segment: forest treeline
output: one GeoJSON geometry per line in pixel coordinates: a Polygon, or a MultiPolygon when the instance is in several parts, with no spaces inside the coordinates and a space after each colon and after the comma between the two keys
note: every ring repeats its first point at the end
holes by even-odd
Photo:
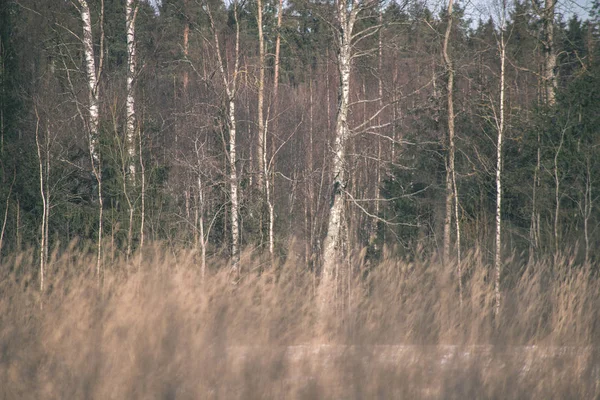
{"type": "Polygon", "coordinates": [[[95,242],[96,274],[99,278],[112,257],[128,258],[147,243],[161,242],[172,249],[195,249],[203,275],[210,257],[231,259],[230,268],[241,273],[240,248],[265,257],[261,269],[293,257],[321,278],[324,296],[351,254],[359,254],[366,265],[375,264],[384,251],[407,260],[435,256],[460,268],[462,254],[476,247],[480,263],[495,271],[497,297],[506,259],[537,260],[569,253],[574,266],[598,262],[600,173],[600,127],[599,6],[596,0],[588,19],[560,14],[565,5],[552,0],[490,2],[478,21],[467,18],[463,1],[432,10],[422,0],[390,1],[162,0],[157,6],[140,0],[7,0],[0,4],[0,257],[35,247],[40,266],[35,273],[43,290],[44,267],[53,248],[64,249],[76,238],[84,248],[95,242]]]}

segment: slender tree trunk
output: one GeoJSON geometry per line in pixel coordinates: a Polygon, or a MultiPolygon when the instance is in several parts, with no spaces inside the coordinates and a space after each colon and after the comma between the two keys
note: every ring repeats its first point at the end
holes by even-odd
{"type": "Polygon", "coordinates": [[[92,168],[92,172],[96,179],[97,183],[98,205],[98,213],[99,221],[98,225],[97,250],[97,258],[96,273],[99,285],[101,279],[100,275],[102,250],[103,208],[102,189],[102,178],[101,161],[99,149],[99,91],[98,78],[101,74],[102,70],[103,50],[103,44],[104,36],[103,31],[104,1],[101,2],[101,37],[100,60],[97,72],[96,67],[93,43],[93,37],[90,10],[86,0],[78,0],[80,7],[80,14],[83,26],[83,43],[89,95],[88,114],[88,138],[89,150],[92,168]]]}
{"type": "Polygon", "coordinates": [[[443,45],[443,57],[446,68],[447,76],[447,108],[448,114],[447,118],[448,132],[448,151],[446,163],[446,191],[445,214],[444,228],[443,249],[443,259],[445,264],[449,264],[450,258],[451,236],[452,207],[454,199],[454,189],[453,180],[455,164],[455,118],[453,100],[454,72],[452,61],[448,49],[453,20],[453,0],[449,0],[447,9],[448,19],[443,45]]]}
{"type": "MultiPolygon", "coordinates": [[[[382,149],[381,136],[383,132],[377,136],[377,156],[376,165],[375,198],[375,215],[379,218],[380,210],[380,203],[379,199],[381,195],[380,193],[381,181],[381,165],[382,149]]],[[[383,73],[383,46],[382,29],[379,29],[378,36],[378,94],[379,100],[378,102],[380,110],[383,109],[383,81],[382,77],[383,73]]],[[[378,221],[375,219],[371,219],[371,230],[369,238],[369,246],[375,246],[377,237],[377,231],[378,221]]],[[[378,22],[380,26],[383,24],[383,12],[381,8],[378,13],[378,22]]],[[[381,127],[381,118],[379,115],[377,119],[377,124],[381,127]]],[[[366,113],[364,118],[367,118],[366,113]]]]}
{"type": "Polygon", "coordinates": [[[128,160],[128,179],[130,188],[135,186],[136,178],[136,143],[135,127],[136,123],[135,108],[134,82],[136,71],[135,29],[136,16],[139,8],[139,4],[134,4],[136,0],[126,0],[126,23],[127,45],[128,54],[127,63],[128,67],[127,72],[127,88],[126,111],[126,140],[128,160]]]}
{"type": "Polygon", "coordinates": [[[238,193],[236,161],[236,128],[237,126],[235,116],[235,102],[233,98],[229,98],[229,112],[228,116],[229,124],[229,157],[230,179],[231,222],[232,246],[232,257],[235,270],[239,261],[239,227],[238,212],[239,208],[238,199],[238,193]]]}
{"type": "Polygon", "coordinates": [[[257,0],[257,18],[258,30],[259,52],[259,68],[258,91],[258,106],[257,115],[258,123],[258,143],[257,154],[259,170],[258,185],[260,191],[264,191],[264,182],[267,177],[268,171],[267,173],[266,134],[264,115],[264,97],[265,75],[265,54],[263,28],[263,17],[262,0],[257,0]]]}
{"type": "Polygon", "coordinates": [[[540,229],[539,224],[540,216],[537,207],[537,189],[540,184],[541,156],[541,139],[540,134],[538,131],[537,140],[537,150],[536,165],[534,171],[532,194],[532,209],[531,216],[530,239],[530,252],[529,257],[532,262],[533,260],[535,251],[539,249],[540,241],[540,229]]]}
{"type": "Polygon", "coordinates": [[[136,16],[139,8],[139,4],[134,4],[136,0],[126,0],[126,27],[128,58],[127,59],[127,87],[126,110],[126,132],[125,132],[127,152],[127,171],[124,177],[124,186],[125,196],[127,197],[129,220],[127,251],[127,257],[128,261],[132,252],[133,244],[133,228],[135,207],[130,197],[136,184],[136,133],[135,97],[134,88],[134,82],[136,71],[135,29],[136,16]]]}
{"type": "MultiPolygon", "coordinates": [[[[265,174],[264,178],[267,185],[266,189],[267,199],[267,203],[269,211],[269,249],[271,261],[271,265],[275,266],[274,240],[275,242],[274,228],[275,210],[274,206],[275,180],[276,159],[275,148],[275,135],[273,135],[271,141],[271,153],[268,165],[266,162],[267,158],[265,158],[265,174]]],[[[273,124],[273,131],[277,133],[278,121],[278,102],[279,84],[281,32],[283,8],[283,0],[279,0],[277,14],[277,33],[275,47],[274,72],[273,83],[273,113],[274,117],[273,124]]],[[[264,151],[263,156],[266,156],[267,138],[265,136],[264,143],[264,151]]],[[[267,130],[265,126],[265,135],[267,130]]],[[[262,64],[264,68],[264,60],[262,64]]]]}
{"type": "Polygon", "coordinates": [[[505,110],[504,106],[505,98],[505,71],[506,49],[505,41],[506,15],[506,0],[504,0],[499,42],[501,62],[500,81],[500,99],[497,143],[496,189],[496,226],[495,249],[495,315],[499,315],[500,310],[501,295],[500,290],[500,284],[502,261],[501,253],[502,251],[502,238],[501,234],[502,216],[502,207],[501,203],[502,199],[502,177],[503,155],[502,150],[505,119],[505,110]]]}
{"type": "Polygon", "coordinates": [[[203,193],[202,178],[200,173],[198,173],[197,183],[198,195],[198,203],[197,207],[199,215],[199,241],[201,252],[201,277],[203,283],[205,279],[206,267],[206,242],[204,228],[204,198],[203,193]]]}
{"type": "Polygon", "coordinates": [[[99,123],[99,95],[98,76],[96,70],[96,66],[93,43],[93,38],[91,18],[89,7],[86,0],[79,0],[81,17],[83,24],[83,40],[89,97],[88,114],[89,112],[89,149],[92,162],[92,168],[99,172],[100,161],[98,131],[99,123]]]}
{"type": "MultiPolygon", "coordinates": [[[[269,252],[272,265],[274,262],[274,210],[272,202],[271,184],[269,176],[269,165],[267,153],[267,124],[264,119],[264,101],[265,79],[265,51],[263,31],[263,17],[262,0],[257,0],[257,4],[258,12],[257,16],[259,41],[259,66],[258,99],[258,139],[259,178],[258,183],[259,189],[264,192],[265,197],[269,213],[269,252]]],[[[279,72],[278,65],[279,49],[277,46],[276,51],[276,71],[275,78],[277,81],[279,72]]],[[[279,46],[280,37],[278,32],[277,42],[276,45],[279,46]]],[[[278,17],[278,25],[280,21],[281,14],[278,17]]]]}
{"type": "Polygon", "coordinates": [[[556,0],[545,0],[545,4],[543,12],[542,22],[543,34],[544,68],[544,76],[546,104],[551,105],[555,105],[555,93],[557,86],[557,76],[556,72],[557,64],[557,57],[554,48],[554,25],[556,0]]]}
{"type": "Polygon", "coordinates": [[[586,161],[586,183],[584,197],[585,195],[584,204],[584,229],[585,251],[585,264],[589,266],[590,258],[590,251],[589,228],[589,221],[592,214],[593,205],[592,188],[592,180],[590,162],[589,157],[586,161]]]}
{"type": "Polygon", "coordinates": [[[18,196],[17,195],[16,202],[16,223],[15,221],[16,229],[15,235],[16,247],[17,251],[21,251],[22,247],[21,224],[20,201],[20,200],[18,196]]]}
{"type": "Polygon", "coordinates": [[[42,146],[39,133],[40,118],[38,114],[37,107],[35,111],[37,119],[35,134],[37,154],[38,156],[39,174],[40,192],[43,206],[42,221],[40,231],[40,293],[44,293],[44,282],[47,259],[47,253],[48,240],[47,235],[48,231],[46,227],[47,226],[48,210],[48,201],[49,201],[46,190],[47,186],[46,182],[47,180],[47,169],[45,172],[45,163],[42,151],[42,146]]]}
{"type": "Polygon", "coordinates": [[[205,8],[208,15],[213,35],[219,70],[224,84],[228,103],[227,122],[229,133],[229,142],[230,196],[231,232],[231,245],[232,269],[239,274],[239,244],[240,240],[239,219],[238,186],[236,148],[236,134],[237,126],[235,112],[235,101],[237,93],[237,81],[239,73],[240,49],[240,30],[238,18],[238,3],[234,2],[232,7],[234,16],[236,29],[235,44],[234,65],[231,71],[232,77],[230,78],[226,70],[225,62],[221,54],[220,45],[218,34],[210,8],[209,2],[204,2],[205,8]]]}
{"type": "MultiPolygon", "coordinates": [[[[186,20],[184,25],[183,38],[183,53],[185,58],[187,59],[189,52],[189,37],[190,25],[188,17],[188,0],[184,0],[184,12],[186,20]]],[[[189,81],[189,76],[188,69],[184,67],[182,80],[183,86],[184,98],[187,98],[187,92],[189,81]]]]}
{"type": "Polygon", "coordinates": [[[349,137],[348,120],[350,88],[350,79],[352,56],[352,38],[355,21],[360,8],[357,2],[352,3],[349,10],[346,1],[337,1],[337,15],[339,23],[338,42],[339,46],[338,53],[338,63],[340,84],[338,105],[333,152],[333,177],[330,212],[327,233],[324,243],[322,275],[319,291],[319,304],[321,316],[326,319],[334,308],[331,304],[335,295],[335,271],[340,259],[340,237],[343,219],[346,179],[346,143],[349,137]]]}
{"type": "Polygon", "coordinates": [[[141,134],[141,129],[139,129],[139,138],[138,136],[139,144],[139,156],[141,179],[141,188],[140,186],[141,194],[140,227],[140,241],[139,245],[140,253],[140,263],[141,261],[142,254],[141,250],[143,249],[145,237],[145,199],[146,181],[145,166],[143,158],[143,151],[142,153],[143,146],[141,134]]]}
{"type": "Polygon", "coordinates": [[[557,256],[560,249],[559,246],[559,227],[560,205],[560,182],[558,160],[564,143],[565,129],[562,129],[560,141],[554,157],[554,169],[553,173],[555,182],[555,195],[554,230],[554,247],[555,255],[557,256]]]}
{"type": "Polygon", "coordinates": [[[461,241],[461,231],[459,213],[458,191],[456,181],[456,176],[455,171],[453,168],[452,179],[453,190],[454,200],[454,215],[455,221],[456,239],[457,261],[457,278],[459,286],[459,303],[462,308],[463,301],[462,271],[461,241]]]}
{"type": "Polygon", "coordinates": [[[312,78],[309,83],[309,139],[307,155],[308,157],[308,177],[307,182],[308,188],[307,192],[308,214],[307,248],[307,265],[314,267],[314,262],[315,258],[312,254],[314,250],[314,237],[315,215],[315,201],[314,197],[315,193],[313,177],[314,169],[314,108],[313,85],[312,78]]]}

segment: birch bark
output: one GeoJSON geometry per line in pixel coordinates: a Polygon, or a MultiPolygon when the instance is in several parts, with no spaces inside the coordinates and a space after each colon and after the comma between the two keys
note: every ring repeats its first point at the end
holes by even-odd
{"type": "Polygon", "coordinates": [[[136,119],[135,110],[134,82],[136,71],[135,27],[137,13],[140,6],[133,0],[126,0],[126,23],[127,45],[128,56],[127,83],[126,116],[126,140],[128,160],[128,180],[131,187],[135,186],[136,178],[136,154],[135,131],[136,119]]]}
{"type": "Polygon", "coordinates": [[[229,132],[229,141],[228,145],[229,155],[230,204],[231,224],[231,245],[232,269],[239,273],[238,269],[239,263],[239,217],[238,186],[236,148],[236,135],[237,127],[235,111],[235,101],[237,93],[237,81],[239,73],[240,55],[240,31],[238,17],[238,3],[234,2],[233,6],[236,31],[235,38],[235,45],[234,64],[231,72],[232,76],[230,77],[226,69],[225,61],[221,53],[219,37],[209,3],[205,2],[204,4],[209,20],[213,37],[218,63],[219,71],[223,81],[227,98],[228,107],[227,114],[227,124],[229,132]]]}
{"type": "Polygon", "coordinates": [[[453,180],[455,164],[455,119],[453,99],[454,71],[452,61],[448,49],[453,20],[453,0],[449,0],[447,9],[448,19],[443,45],[443,59],[445,64],[447,75],[447,110],[448,114],[447,118],[448,132],[448,151],[446,163],[446,191],[445,214],[444,227],[443,250],[443,255],[444,263],[449,263],[450,259],[451,235],[452,207],[454,199],[453,180]]]}
{"type": "Polygon", "coordinates": [[[544,78],[545,86],[546,104],[553,106],[555,103],[555,91],[557,87],[557,78],[556,74],[557,62],[557,57],[554,48],[554,25],[556,0],[545,0],[543,15],[543,26],[542,24],[543,32],[544,69],[544,78]]]}
{"type": "MultiPolygon", "coordinates": [[[[275,167],[275,141],[273,136],[271,142],[271,157],[268,165],[265,165],[265,175],[264,177],[266,185],[267,203],[269,211],[269,249],[271,260],[271,265],[275,265],[274,240],[274,223],[275,215],[273,195],[275,192],[275,181],[274,177],[275,167]]],[[[277,12],[277,33],[275,47],[274,74],[273,83],[273,112],[274,116],[273,123],[273,130],[276,130],[278,126],[277,122],[279,83],[280,57],[281,31],[283,8],[283,0],[279,0],[277,12]]],[[[267,140],[266,136],[263,145],[264,156],[266,157],[267,140]]],[[[265,126],[265,134],[268,131],[265,126]]],[[[264,68],[264,60],[263,65],[264,68]]]]}
{"type": "Polygon", "coordinates": [[[498,133],[497,140],[496,192],[496,213],[495,218],[496,222],[495,245],[495,282],[494,286],[495,298],[495,314],[498,315],[500,311],[501,298],[500,285],[502,262],[501,252],[502,250],[502,176],[503,156],[502,149],[505,124],[505,110],[504,106],[505,100],[505,71],[506,49],[505,37],[506,21],[506,0],[504,0],[503,4],[499,43],[501,67],[500,76],[500,94],[499,117],[497,124],[498,133]]]}
{"type": "Polygon", "coordinates": [[[356,0],[351,3],[341,0],[336,0],[337,17],[339,25],[337,33],[338,51],[337,57],[340,83],[337,115],[333,148],[332,185],[331,204],[326,237],[324,243],[322,272],[319,290],[319,312],[323,318],[327,318],[334,308],[330,303],[333,301],[335,292],[335,278],[334,274],[339,260],[339,245],[343,218],[346,180],[346,144],[349,135],[348,120],[353,31],[357,16],[362,8],[361,4],[356,0]]]}
{"type": "Polygon", "coordinates": [[[95,176],[97,183],[99,221],[98,225],[97,248],[97,258],[96,273],[99,285],[100,283],[100,272],[102,252],[103,209],[102,188],[102,180],[101,161],[99,149],[99,93],[98,78],[101,74],[102,70],[102,59],[104,34],[103,33],[104,1],[101,2],[101,14],[100,19],[101,32],[100,60],[98,70],[96,72],[96,66],[93,42],[93,36],[90,9],[86,0],[78,0],[80,7],[79,9],[83,27],[83,42],[87,80],[89,96],[88,111],[88,143],[93,175],[95,176]]]}
{"type": "Polygon", "coordinates": [[[258,92],[258,108],[257,112],[258,126],[258,142],[257,155],[259,168],[258,183],[259,190],[264,191],[264,182],[267,176],[266,145],[266,133],[264,117],[264,105],[265,63],[265,54],[263,30],[263,19],[262,0],[257,0],[257,18],[258,30],[259,52],[259,69],[258,92]]]}

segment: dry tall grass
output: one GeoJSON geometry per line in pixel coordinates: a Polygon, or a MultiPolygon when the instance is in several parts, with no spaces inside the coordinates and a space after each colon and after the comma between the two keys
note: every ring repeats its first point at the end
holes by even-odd
{"type": "Polygon", "coordinates": [[[259,261],[247,261],[241,265],[245,274],[236,282],[216,260],[203,284],[193,254],[173,255],[157,248],[146,253],[143,265],[120,263],[107,269],[101,291],[89,271],[95,260],[78,252],[68,252],[53,258],[48,276],[51,284],[42,299],[38,293],[31,256],[23,253],[8,259],[0,268],[0,399],[247,399],[378,398],[385,399],[456,398],[543,399],[600,398],[600,282],[590,267],[575,266],[567,259],[517,267],[507,277],[500,317],[493,317],[493,291],[484,266],[469,258],[466,262],[464,303],[460,308],[453,266],[445,268],[434,261],[409,263],[387,258],[367,271],[360,264],[351,267],[358,278],[341,285],[338,309],[327,334],[317,336],[314,300],[315,279],[299,262],[290,261],[275,271],[259,271],[259,261]]]}

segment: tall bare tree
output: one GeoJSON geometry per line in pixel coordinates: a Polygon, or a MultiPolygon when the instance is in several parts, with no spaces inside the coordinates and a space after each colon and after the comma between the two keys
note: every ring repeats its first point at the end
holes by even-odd
{"type": "Polygon", "coordinates": [[[368,35],[376,34],[377,30],[370,27],[355,33],[355,26],[360,13],[366,9],[375,5],[378,1],[370,0],[335,0],[335,37],[337,49],[337,59],[339,74],[339,95],[333,147],[331,204],[327,227],[327,234],[324,241],[322,275],[319,290],[319,302],[320,314],[325,317],[332,311],[331,304],[335,290],[335,274],[336,266],[340,259],[340,245],[346,194],[347,174],[346,146],[350,135],[350,130],[348,124],[348,117],[350,105],[350,85],[352,61],[358,55],[354,47],[355,43],[368,35]]]}
{"type": "Polygon", "coordinates": [[[87,124],[89,152],[91,162],[92,172],[97,182],[98,207],[99,219],[98,227],[97,260],[96,271],[98,282],[100,282],[100,272],[102,252],[103,210],[102,185],[102,170],[99,143],[99,78],[102,72],[103,64],[103,50],[104,34],[103,30],[104,8],[104,0],[101,1],[100,25],[101,29],[100,46],[100,53],[98,69],[96,69],[96,65],[91,17],[89,6],[86,0],[79,0],[79,10],[83,28],[83,42],[89,99],[87,107],[87,124]]]}
{"type": "Polygon", "coordinates": [[[258,106],[257,115],[258,123],[258,142],[257,155],[259,168],[258,185],[261,192],[264,188],[264,182],[266,178],[266,166],[267,162],[266,145],[266,133],[264,117],[264,103],[265,81],[265,46],[263,30],[263,7],[262,0],[257,0],[257,20],[258,30],[259,52],[259,68],[258,91],[258,106]]]}
{"type": "Polygon", "coordinates": [[[127,0],[125,9],[126,13],[127,56],[127,89],[126,112],[126,140],[128,160],[128,176],[131,186],[135,186],[136,176],[136,156],[137,150],[135,134],[136,127],[135,104],[134,83],[136,71],[136,46],[135,29],[136,19],[139,7],[135,0],[127,0]]]}
{"type": "Polygon", "coordinates": [[[450,258],[452,207],[453,201],[452,176],[454,169],[455,152],[454,131],[455,118],[453,100],[454,71],[449,52],[449,41],[451,33],[453,20],[453,0],[449,0],[447,8],[447,24],[443,42],[442,54],[447,76],[447,102],[448,150],[446,164],[446,194],[443,248],[443,254],[444,262],[448,262],[450,258]]]}
{"type": "Polygon", "coordinates": [[[127,152],[126,169],[126,176],[124,176],[124,190],[128,205],[129,210],[129,224],[127,242],[127,257],[131,255],[133,238],[134,203],[131,199],[132,191],[136,185],[137,161],[136,156],[137,152],[136,137],[135,93],[134,83],[136,72],[136,48],[135,26],[139,5],[135,0],[127,0],[125,9],[126,19],[127,51],[127,86],[125,136],[127,152]]]}
{"type": "Polygon", "coordinates": [[[557,86],[557,55],[555,49],[554,27],[555,17],[555,8],[557,0],[545,0],[543,10],[541,11],[542,17],[542,41],[544,61],[543,68],[543,74],[545,93],[545,100],[548,105],[555,105],[555,93],[557,86]]]}
{"type": "Polygon", "coordinates": [[[449,49],[449,43],[452,30],[453,20],[453,0],[449,0],[447,8],[447,24],[443,44],[443,58],[446,69],[447,79],[447,115],[448,137],[448,151],[446,163],[446,203],[444,227],[444,243],[443,256],[445,264],[450,261],[451,234],[451,228],[452,214],[454,213],[456,232],[457,262],[458,269],[459,297],[462,305],[462,272],[460,256],[460,223],[458,217],[458,200],[456,183],[455,160],[455,123],[454,100],[453,96],[455,71],[449,49]]]}
{"type": "Polygon", "coordinates": [[[230,203],[231,231],[231,252],[233,269],[238,271],[239,255],[239,238],[240,234],[239,227],[239,215],[238,188],[236,134],[237,130],[235,107],[240,69],[240,29],[238,17],[239,17],[239,2],[236,0],[231,5],[235,22],[235,45],[233,59],[233,68],[227,68],[226,60],[222,54],[219,36],[216,24],[208,0],[203,3],[208,16],[213,37],[213,44],[215,48],[218,64],[218,69],[223,81],[228,105],[227,110],[227,125],[229,133],[229,156],[230,203]]]}
{"type": "Polygon", "coordinates": [[[49,192],[50,157],[49,150],[49,137],[48,132],[44,137],[43,143],[40,137],[40,118],[37,107],[35,106],[36,121],[35,136],[39,170],[39,179],[43,210],[42,215],[42,219],[40,239],[40,291],[42,294],[44,290],[46,266],[48,259],[48,244],[50,203],[49,192]]]}
{"type": "Polygon", "coordinates": [[[501,294],[500,289],[500,285],[502,261],[502,178],[503,156],[502,148],[505,126],[505,73],[506,51],[506,0],[502,0],[502,6],[500,22],[498,43],[500,56],[500,87],[499,110],[495,118],[497,130],[496,175],[496,208],[495,219],[496,223],[495,238],[495,262],[494,260],[495,272],[494,288],[495,294],[495,313],[498,314],[500,310],[501,294]]]}

